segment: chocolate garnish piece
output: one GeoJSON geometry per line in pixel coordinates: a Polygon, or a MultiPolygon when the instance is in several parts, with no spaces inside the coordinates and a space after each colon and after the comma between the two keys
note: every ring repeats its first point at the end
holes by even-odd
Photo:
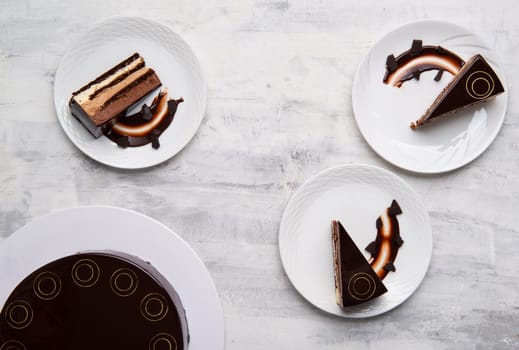
{"type": "Polygon", "coordinates": [[[402,236],[398,235],[394,238],[394,243],[398,246],[396,247],[400,247],[402,246],[404,242],[401,237],[402,236]]]}
{"type": "Polygon", "coordinates": [[[145,121],[149,121],[152,119],[153,115],[152,111],[151,111],[150,107],[145,104],[144,103],[141,109],[141,111],[142,119],[145,121]]]}
{"type": "Polygon", "coordinates": [[[504,87],[496,73],[484,58],[480,55],[475,55],[470,60],[465,63],[461,69],[439,95],[423,115],[418,120],[411,124],[411,128],[415,129],[434,120],[449,115],[477,104],[491,100],[496,96],[504,92],[504,87]]]}
{"type": "Polygon", "coordinates": [[[118,137],[116,142],[119,147],[126,148],[129,146],[129,140],[127,136],[122,136],[118,137]]]}
{"type": "Polygon", "coordinates": [[[179,99],[173,100],[169,100],[168,103],[168,113],[172,116],[176,113],[178,106],[180,103],[184,102],[184,100],[181,96],[179,99]]]}
{"type": "Polygon", "coordinates": [[[119,349],[168,349],[187,350],[189,335],[187,320],[182,301],[172,285],[168,281],[152,264],[130,255],[113,251],[100,251],[71,255],[48,263],[34,271],[19,283],[9,295],[0,313],[0,350],[47,349],[58,350],[119,349]]]}
{"type": "Polygon", "coordinates": [[[366,246],[365,250],[371,254],[372,256],[376,255],[377,252],[376,245],[375,241],[373,241],[369,243],[368,246],[366,246]]]}
{"type": "Polygon", "coordinates": [[[401,214],[402,212],[402,211],[397,201],[395,200],[393,200],[390,207],[389,208],[388,214],[391,216],[395,216],[401,214]]]}
{"type": "Polygon", "coordinates": [[[386,69],[383,82],[396,87],[401,87],[403,83],[412,79],[418,79],[417,72],[421,74],[426,71],[442,69],[454,75],[460,70],[465,62],[456,54],[438,46],[423,46],[420,40],[414,40],[410,49],[397,56],[390,70],[386,62],[386,69]]]}
{"type": "Polygon", "coordinates": [[[385,278],[388,272],[392,270],[385,267],[393,265],[399,249],[402,245],[403,241],[400,235],[399,223],[397,217],[397,216],[403,213],[397,201],[393,200],[390,206],[386,209],[382,215],[378,217],[376,221],[377,231],[374,250],[375,252],[370,260],[370,265],[381,280],[385,278]],[[391,265],[386,264],[391,263],[391,265]]]}
{"type": "Polygon", "coordinates": [[[420,71],[416,70],[415,72],[414,70],[412,74],[414,79],[419,80],[420,80],[420,71]]]}
{"type": "Polygon", "coordinates": [[[439,69],[437,73],[434,78],[435,81],[440,81],[442,77],[444,69],[443,71],[443,69],[439,69]]]}
{"type": "Polygon", "coordinates": [[[152,146],[154,149],[158,149],[160,146],[158,134],[158,131],[154,130],[149,135],[152,145],[152,146]]]}
{"type": "Polygon", "coordinates": [[[380,218],[381,217],[377,218],[376,222],[376,226],[377,230],[380,230],[382,226],[382,222],[380,218]]]}
{"type": "Polygon", "coordinates": [[[451,52],[447,50],[441,46],[437,46],[437,47],[436,51],[437,49],[438,54],[442,55],[446,55],[450,53],[451,52]]]}
{"type": "Polygon", "coordinates": [[[342,308],[363,303],[373,299],[388,291],[380,279],[371,267],[340,222],[335,219],[332,223],[332,237],[334,268],[336,299],[338,305],[342,308]]]}
{"type": "Polygon", "coordinates": [[[410,52],[411,57],[412,56],[417,56],[421,54],[422,50],[422,40],[415,40],[417,39],[413,40],[410,52]]]}
{"type": "Polygon", "coordinates": [[[396,270],[396,269],[393,263],[391,262],[387,262],[384,266],[384,270],[385,270],[389,272],[395,272],[396,270]]]}
{"type": "Polygon", "coordinates": [[[393,54],[391,54],[387,56],[386,63],[387,70],[390,72],[393,72],[397,70],[398,68],[398,64],[393,54]]]}

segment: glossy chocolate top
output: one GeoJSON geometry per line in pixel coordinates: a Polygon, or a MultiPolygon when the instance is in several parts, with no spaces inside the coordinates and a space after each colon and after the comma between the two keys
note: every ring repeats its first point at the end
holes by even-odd
{"type": "Polygon", "coordinates": [[[339,221],[334,220],[332,223],[332,238],[334,241],[335,256],[338,260],[335,268],[340,277],[340,287],[342,299],[339,304],[342,307],[350,306],[366,302],[375,298],[388,291],[378,276],[373,270],[364,256],[345,229],[339,221]]]}
{"type": "Polygon", "coordinates": [[[186,349],[188,338],[187,323],[184,310],[177,294],[165,279],[149,264],[135,257],[113,252],[94,252],[73,255],[52,262],[33,272],[18,285],[8,298],[0,314],[0,350],[60,349],[75,350],[110,349],[180,350],[186,349]]]}
{"type": "Polygon", "coordinates": [[[447,86],[445,90],[435,102],[427,115],[426,119],[434,118],[480,101],[486,100],[504,92],[504,88],[495,72],[481,55],[475,55],[469,60],[464,68],[459,73],[452,83],[447,86]]]}

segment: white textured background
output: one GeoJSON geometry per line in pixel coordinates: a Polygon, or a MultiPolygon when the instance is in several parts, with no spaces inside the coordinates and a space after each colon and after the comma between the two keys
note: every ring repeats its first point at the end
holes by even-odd
{"type": "Polygon", "coordinates": [[[226,322],[226,349],[382,349],[478,349],[519,349],[519,101],[514,89],[519,77],[519,3],[515,1],[451,0],[420,1],[272,0],[97,1],[29,0],[0,0],[0,236],[7,236],[34,217],[63,208],[93,204],[106,204],[138,210],[168,225],[188,241],[202,257],[212,274],[221,296],[226,322]],[[420,18],[445,18],[480,33],[501,59],[509,83],[510,101],[505,123],[495,142],[479,159],[464,168],[445,175],[424,177],[403,173],[377,157],[363,140],[352,117],[351,86],[356,67],[375,40],[396,26],[420,18]],[[378,165],[396,172],[410,183],[426,202],[433,223],[434,247],[430,270],[416,294],[396,310],[374,319],[351,321],[330,317],[305,302],[290,285],[282,269],[277,248],[277,234],[281,214],[292,191],[312,174],[335,164],[361,162],[378,165]],[[117,14],[145,16],[166,23],[186,38],[199,56],[209,83],[209,107],[199,132],[185,150],[169,162],[150,170],[131,173],[111,170],[88,159],[67,140],[56,119],[52,97],[54,72],[66,46],[98,19],[117,14]]]}

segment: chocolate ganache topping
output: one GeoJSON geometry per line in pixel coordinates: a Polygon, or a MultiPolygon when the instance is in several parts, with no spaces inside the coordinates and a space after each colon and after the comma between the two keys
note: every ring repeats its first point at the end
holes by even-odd
{"type": "Polygon", "coordinates": [[[0,313],[0,350],[13,350],[49,349],[58,350],[93,350],[133,349],[156,350],[186,350],[189,337],[185,312],[178,294],[165,278],[149,264],[136,257],[121,253],[107,251],[83,253],[70,256],[54,261],[38,269],[27,277],[12,291],[0,313]]]}

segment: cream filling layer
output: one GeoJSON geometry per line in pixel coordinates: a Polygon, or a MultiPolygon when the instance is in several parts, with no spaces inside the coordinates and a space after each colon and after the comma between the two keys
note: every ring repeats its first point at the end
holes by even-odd
{"type": "Polygon", "coordinates": [[[135,60],[128,65],[118,70],[112,75],[106,79],[98,83],[94,84],[87,89],[74,96],[74,100],[79,104],[82,105],[90,100],[90,96],[97,92],[97,91],[102,89],[111,84],[121,76],[124,75],[133,70],[140,65],[144,65],[144,58],[140,57],[135,60]]]}

